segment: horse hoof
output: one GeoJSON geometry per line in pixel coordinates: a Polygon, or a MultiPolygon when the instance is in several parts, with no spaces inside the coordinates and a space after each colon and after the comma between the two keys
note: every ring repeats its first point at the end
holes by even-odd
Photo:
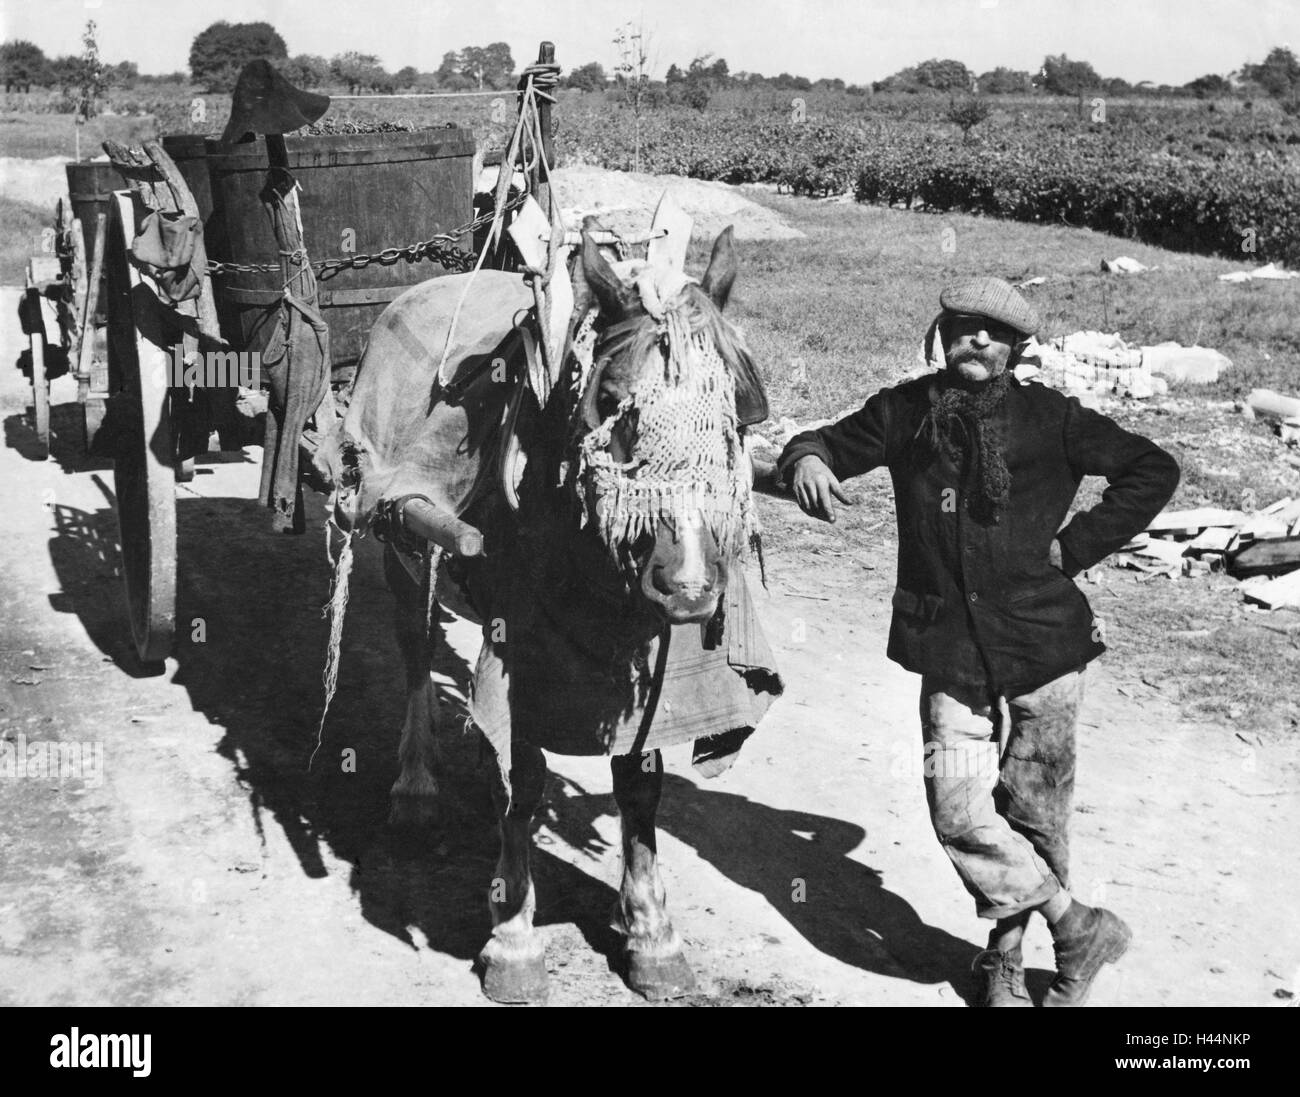
{"type": "Polygon", "coordinates": [[[660,1001],[680,998],[691,994],[696,987],[695,978],[681,950],[660,956],[632,950],[626,952],[627,966],[627,981],[630,988],[651,1001],[660,1001]]]}
{"type": "Polygon", "coordinates": [[[399,830],[417,830],[434,828],[440,823],[440,801],[435,796],[404,794],[391,794],[390,801],[389,826],[399,830]]]}
{"type": "Polygon", "coordinates": [[[540,1004],[546,1001],[548,994],[548,977],[544,952],[540,950],[531,954],[503,956],[492,951],[488,947],[479,956],[483,969],[483,989],[487,998],[501,1004],[540,1004]]]}

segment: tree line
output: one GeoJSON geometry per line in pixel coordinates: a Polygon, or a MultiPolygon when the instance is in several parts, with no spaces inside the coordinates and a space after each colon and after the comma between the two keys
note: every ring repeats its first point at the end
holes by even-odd
{"type": "MultiPolygon", "coordinates": [[[[1300,103],[1300,58],[1287,46],[1273,48],[1262,62],[1248,62],[1229,74],[1205,74],[1179,87],[1101,77],[1089,62],[1049,54],[1035,72],[999,67],[978,75],[960,60],[930,58],[870,84],[847,84],[840,78],[813,79],[785,72],[770,77],[756,72],[731,72],[725,59],[702,54],[686,65],[670,64],[662,80],[652,80],[642,65],[631,75],[618,65],[612,75],[595,60],[572,68],[563,81],[568,87],[591,92],[634,81],[638,97],[651,107],[666,103],[681,103],[703,109],[716,91],[733,88],[768,88],[797,92],[826,90],[858,95],[887,92],[997,95],[1034,93],[1081,97],[1087,95],[1164,95],[1274,97],[1294,106],[1300,103]]],[[[463,91],[511,88],[515,82],[515,63],[508,44],[500,42],[445,52],[437,70],[423,73],[411,65],[390,73],[375,55],[349,50],[328,59],[310,54],[290,55],[283,37],[267,22],[233,23],[222,20],[207,27],[194,38],[189,55],[189,79],[210,92],[228,92],[243,65],[256,58],[268,58],[291,82],[303,88],[347,87],[351,94],[433,90],[463,91]]],[[[0,44],[0,82],[6,91],[30,91],[32,87],[59,87],[66,93],[87,83],[86,56],[47,57],[36,44],[21,40],[0,44]]],[[[184,80],[185,73],[143,77],[133,61],[99,65],[97,77],[105,88],[140,83],[184,80]]]]}
{"type": "MultiPolygon", "coordinates": [[[[1275,47],[1262,62],[1247,62],[1231,74],[1205,74],[1183,85],[1158,85],[1150,81],[1129,82],[1121,78],[1103,78],[1089,62],[1069,58],[1067,54],[1047,55],[1035,72],[1000,67],[978,74],[956,59],[929,59],[870,84],[847,84],[839,78],[812,79],[784,72],[772,77],[754,72],[731,72],[726,60],[705,53],[686,65],[670,64],[662,81],[620,70],[608,76],[603,66],[595,61],[573,68],[563,82],[569,87],[592,92],[615,86],[626,95],[632,83],[639,103],[651,108],[668,103],[705,108],[715,92],[736,88],[763,88],[792,92],[837,91],[860,96],[880,93],[945,94],[951,97],[1040,94],[1058,96],[1152,96],[1276,98],[1291,112],[1300,111],[1300,59],[1286,46],[1275,47]]],[[[978,120],[979,110],[968,104],[958,105],[964,130],[968,119],[978,120]]]]}

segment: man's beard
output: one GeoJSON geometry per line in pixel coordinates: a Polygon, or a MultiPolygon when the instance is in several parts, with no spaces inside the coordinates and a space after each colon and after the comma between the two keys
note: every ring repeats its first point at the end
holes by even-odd
{"type": "Polygon", "coordinates": [[[985,382],[974,388],[949,384],[938,390],[916,435],[934,452],[943,451],[960,472],[964,483],[963,492],[968,512],[980,524],[998,524],[1001,510],[1009,500],[1010,478],[1004,455],[1004,440],[995,422],[1011,384],[1011,376],[1005,368],[991,375],[985,382]]]}

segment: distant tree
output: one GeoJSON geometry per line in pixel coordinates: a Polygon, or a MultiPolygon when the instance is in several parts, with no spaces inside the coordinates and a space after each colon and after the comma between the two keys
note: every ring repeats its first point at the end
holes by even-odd
{"type": "Polygon", "coordinates": [[[1199,99],[1223,97],[1232,94],[1232,84],[1223,76],[1216,74],[1207,74],[1197,78],[1184,86],[1199,99]]]}
{"type": "Polygon", "coordinates": [[[94,20],[88,20],[82,36],[83,52],[80,58],[75,107],[77,118],[87,121],[99,114],[99,102],[109,87],[108,69],[100,59],[96,35],[97,27],[94,20]]]}
{"type": "Polygon", "coordinates": [[[987,119],[992,112],[991,104],[986,99],[975,96],[969,96],[963,99],[951,99],[947,114],[948,120],[959,126],[963,135],[963,144],[969,143],[972,129],[987,119]]]}
{"type": "Polygon", "coordinates": [[[1085,93],[1099,88],[1102,82],[1101,78],[1087,61],[1071,61],[1066,54],[1055,56],[1047,55],[1040,69],[1039,82],[1048,94],[1082,97],[1085,93]]]}
{"type": "Polygon", "coordinates": [[[686,71],[686,81],[708,81],[712,74],[712,53],[705,53],[696,56],[690,63],[686,71]]]}
{"type": "Polygon", "coordinates": [[[446,51],[439,66],[435,73],[440,82],[448,82],[459,76],[461,67],[460,55],[458,51],[446,51]]]}
{"type": "Polygon", "coordinates": [[[680,98],[681,102],[697,110],[702,111],[706,109],[711,97],[708,85],[702,82],[692,82],[688,81],[683,87],[680,98]]]}
{"type": "Polygon", "coordinates": [[[1116,77],[1102,79],[1099,89],[1105,96],[1114,97],[1119,97],[1131,94],[1135,90],[1134,86],[1124,79],[1116,77]]]}
{"type": "Polygon", "coordinates": [[[617,51],[618,61],[613,70],[614,78],[624,101],[634,115],[634,171],[640,171],[641,116],[646,108],[651,76],[649,65],[649,50],[650,40],[642,24],[630,22],[618,28],[613,43],[617,51]]]}
{"type": "Polygon", "coordinates": [[[1274,98],[1286,98],[1300,90],[1300,59],[1288,47],[1280,46],[1272,49],[1263,62],[1258,64],[1247,63],[1242,66],[1241,75],[1244,80],[1257,84],[1274,98]]]}
{"type": "Polygon", "coordinates": [[[846,87],[844,80],[839,78],[819,78],[813,85],[815,90],[840,91],[844,91],[846,87]]]}
{"type": "MultiPolygon", "coordinates": [[[[695,57],[684,71],[676,63],[670,66],[664,80],[668,101],[690,106],[700,110],[705,109],[713,93],[717,90],[743,81],[737,77],[732,77],[726,59],[714,59],[712,54],[706,53],[695,57]]],[[[752,80],[751,74],[744,74],[745,80],[752,80]]]]}
{"type": "Polygon", "coordinates": [[[130,61],[123,61],[109,67],[107,71],[107,76],[111,85],[117,87],[129,87],[139,80],[140,76],[137,63],[130,61]]]}
{"type": "Polygon", "coordinates": [[[932,59],[920,63],[915,68],[916,80],[921,86],[942,92],[970,92],[974,79],[973,74],[961,61],[932,59]]]}
{"type": "Polygon", "coordinates": [[[1023,94],[1032,90],[1032,80],[1028,71],[1014,70],[1004,67],[999,67],[979,76],[977,81],[979,94],[1023,94]]]}
{"type": "Polygon", "coordinates": [[[808,91],[812,89],[812,82],[808,78],[791,74],[787,72],[782,72],[770,81],[775,87],[794,90],[808,91]]]}
{"type": "Polygon", "coordinates": [[[13,90],[29,92],[32,84],[41,85],[50,80],[49,63],[43,51],[31,41],[17,40],[0,45],[0,78],[6,92],[13,90]]]}
{"type": "Polygon", "coordinates": [[[571,70],[567,78],[567,87],[585,91],[603,90],[608,81],[603,65],[593,61],[571,70]]]}
{"type": "Polygon", "coordinates": [[[319,88],[326,84],[331,74],[330,64],[323,56],[300,54],[277,66],[284,77],[297,87],[307,89],[319,88]]]}
{"type": "Polygon", "coordinates": [[[288,56],[284,40],[269,23],[261,22],[232,24],[225,21],[220,21],[209,26],[195,37],[190,50],[189,62],[192,79],[214,93],[231,91],[240,70],[250,61],[261,58],[274,62],[286,60],[288,56]]]}
{"type": "Polygon", "coordinates": [[[414,86],[417,82],[419,78],[419,71],[413,66],[407,65],[398,70],[393,76],[393,81],[396,86],[405,88],[414,86]]]}
{"type": "Polygon", "coordinates": [[[47,71],[50,86],[57,87],[66,96],[71,96],[73,90],[80,81],[81,71],[81,58],[67,54],[49,61],[47,71]]]}
{"type": "Polygon", "coordinates": [[[353,51],[348,51],[332,58],[329,63],[329,72],[334,79],[347,86],[351,95],[361,94],[363,89],[376,89],[384,82],[391,79],[382,67],[377,56],[353,51]]]}
{"type": "Polygon", "coordinates": [[[508,43],[499,42],[483,47],[465,47],[460,54],[460,74],[477,82],[478,89],[491,88],[506,88],[514,82],[514,71],[515,65],[508,43]]]}
{"type": "Polygon", "coordinates": [[[855,84],[849,84],[845,90],[847,95],[858,97],[864,97],[870,95],[870,89],[866,86],[855,84]]]}

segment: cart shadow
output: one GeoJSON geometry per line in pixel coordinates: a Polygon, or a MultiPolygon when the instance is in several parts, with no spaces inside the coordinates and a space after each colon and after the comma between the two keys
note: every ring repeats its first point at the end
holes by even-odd
{"type": "MultiPolygon", "coordinates": [[[[879,871],[849,856],[867,835],[861,826],[828,816],[771,807],[734,792],[704,788],[668,771],[657,821],[659,829],[685,844],[739,886],[762,895],[799,935],[824,954],[866,971],[925,984],[949,983],[969,1003],[976,992],[970,966],[978,950],[969,942],[924,922],[910,903],[885,887],[879,871]]],[[[589,794],[573,783],[559,777],[557,792],[549,797],[549,827],[577,848],[590,841],[596,817],[618,813],[611,794],[589,794]]]]}
{"type": "Polygon", "coordinates": [[[47,459],[54,461],[66,472],[74,472],[112,469],[111,459],[85,452],[85,411],[83,405],[74,400],[50,405],[50,444],[48,456],[31,424],[30,412],[11,414],[4,418],[5,446],[29,461],[44,463],[47,459]]]}
{"type": "MultiPolygon", "coordinates": [[[[443,707],[446,781],[442,809],[446,824],[417,833],[396,831],[387,822],[390,787],[397,777],[397,744],[405,706],[403,675],[393,627],[393,602],[383,578],[379,548],[369,538],[359,543],[352,577],[338,686],[317,748],[329,623],[321,616],[331,582],[323,548],[324,503],[309,496],[308,535],[297,537],[270,532],[267,511],[248,499],[178,497],[177,619],[173,683],[185,687],[194,710],[224,731],[216,750],[233,768],[259,836],[278,826],[308,878],[346,871],[363,916],[377,928],[416,949],[423,946],[466,961],[474,960],[491,931],[487,895],[499,846],[488,781],[496,766],[480,756],[478,733],[462,734],[462,713],[443,707]]],[[[92,512],[56,505],[56,532],[48,547],[62,589],[50,598],[54,610],[76,614],[90,639],[127,674],[139,677],[164,670],[139,664],[132,644],[121,585],[117,522],[108,485],[99,480],[108,505],[92,512]]],[[[570,923],[613,967],[617,943],[605,918],[616,892],[587,874],[538,848],[533,864],[539,890],[566,898],[563,908],[542,911],[537,924],[570,923]]],[[[434,669],[466,691],[470,670],[445,643],[438,653],[434,669]]]]}

